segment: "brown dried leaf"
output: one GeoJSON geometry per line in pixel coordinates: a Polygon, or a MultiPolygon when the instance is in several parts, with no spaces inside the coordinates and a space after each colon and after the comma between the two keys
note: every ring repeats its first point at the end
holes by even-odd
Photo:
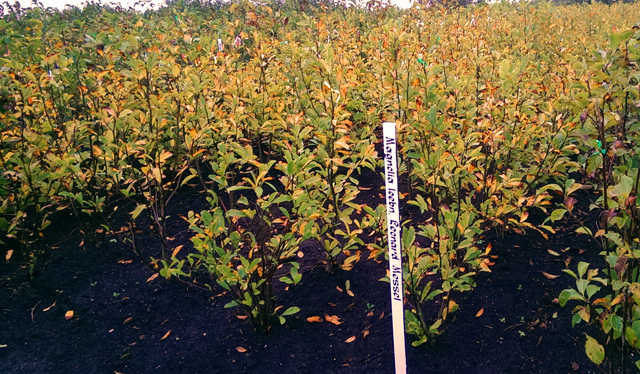
{"type": "Polygon", "coordinates": [[[237,318],[241,320],[244,320],[248,318],[248,316],[246,315],[236,315],[236,319],[237,318]]]}
{"type": "Polygon", "coordinates": [[[559,277],[559,275],[554,275],[544,272],[541,273],[548,279],[551,280],[559,277]]]}
{"type": "Polygon", "coordinates": [[[352,297],[354,297],[354,293],[350,290],[348,290],[346,291],[347,295],[348,295],[352,297]]]}
{"type": "Polygon", "coordinates": [[[132,260],[120,260],[116,263],[121,264],[130,264],[134,261],[132,260]]]}
{"type": "Polygon", "coordinates": [[[482,308],[477,312],[475,316],[476,318],[481,317],[484,313],[484,307],[482,308]]]}
{"type": "Polygon", "coordinates": [[[346,340],[345,339],[345,343],[350,343],[356,340],[356,336],[355,335],[351,337],[346,340]]]}
{"type": "Polygon", "coordinates": [[[310,317],[306,318],[307,322],[314,323],[319,323],[323,322],[323,318],[319,316],[312,316],[310,317]]]}
{"type": "Polygon", "coordinates": [[[128,318],[124,320],[123,325],[128,323],[132,321],[133,319],[133,317],[128,317],[128,318]]]}
{"type": "Polygon", "coordinates": [[[47,312],[48,311],[56,305],[56,302],[53,303],[53,304],[48,307],[43,309],[43,312],[47,312]]]}
{"type": "Polygon", "coordinates": [[[66,312],[64,317],[65,317],[66,320],[69,320],[73,318],[74,316],[74,311],[72,310],[70,310],[66,312]]]}
{"type": "Polygon", "coordinates": [[[171,257],[175,257],[183,247],[183,245],[178,245],[173,251],[171,257]]]}
{"type": "Polygon", "coordinates": [[[571,362],[571,365],[572,371],[575,371],[579,370],[580,366],[579,364],[575,362],[571,362]]]}
{"type": "Polygon", "coordinates": [[[573,197],[567,197],[564,202],[565,206],[570,213],[573,210],[574,206],[577,201],[578,200],[573,197]]]}
{"type": "Polygon", "coordinates": [[[335,325],[339,325],[343,323],[342,322],[338,316],[334,315],[330,316],[327,314],[324,315],[325,321],[326,321],[331,323],[335,325]]]}
{"type": "Polygon", "coordinates": [[[245,347],[239,346],[237,348],[236,346],[236,351],[240,352],[238,353],[244,353],[248,351],[244,348],[245,347]]]}
{"type": "Polygon", "coordinates": [[[371,332],[367,329],[368,330],[363,331],[363,338],[366,338],[370,333],[371,332]]]}
{"type": "Polygon", "coordinates": [[[147,280],[147,282],[150,282],[157,278],[159,275],[159,273],[154,273],[154,274],[150,276],[147,280]]]}
{"type": "Polygon", "coordinates": [[[171,331],[170,329],[160,340],[160,341],[164,340],[170,335],[171,331]]]}
{"type": "Polygon", "coordinates": [[[12,255],[14,251],[15,250],[9,249],[6,254],[5,257],[6,261],[9,261],[12,256],[12,255]]]}

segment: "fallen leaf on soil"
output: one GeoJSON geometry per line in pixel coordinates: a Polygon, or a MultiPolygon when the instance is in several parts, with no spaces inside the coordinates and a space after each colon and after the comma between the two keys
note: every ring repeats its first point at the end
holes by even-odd
{"type": "Polygon", "coordinates": [[[344,292],[343,289],[338,286],[336,286],[336,289],[340,292],[344,292]]]}
{"type": "Polygon", "coordinates": [[[170,329],[160,340],[161,341],[165,339],[170,335],[171,331],[170,329]]]}
{"type": "Polygon", "coordinates": [[[154,274],[150,276],[147,280],[147,282],[150,282],[157,278],[159,275],[159,273],[154,273],[154,274]]]}
{"type": "Polygon", "coordinates": [[[571,262],[572,258],[573,257],[567,257],[567,259],[565,259],[564,263],[567,268],[571,262]]]}
{"type": "Polygon", "coordinates": [[[0,344],[0,348],[5,348],[9,346],[5,344],[0,344]]]}
{"type": "Polygon", "coordinates": [[[48,311],[56,305],[56,302],[53,303],[53,304],[48,307],[43,309],[43,312],[47,312],[48,311]]]}
{"type": "Polygon", "coordinates": [[[302,258],[304,257],[304,253],[302,251],[298,251],[297,254],[298,258],[302,258]]]}
{"type": "Polygon", "coordinates": [[[72,310],[70,310],[65,313],[65,319],[68,320],[69,320],[74,317],[74,311],[72,310]]]}
{"type": "Polygon", "coordinates": [[[354,295],[352,291],[350,290],[348,290],[346,291],[347,295],[348,295],[352,297],[354,297],[354,295]]]}
{"type": "Polygon", "coordinates": [[[118,264],[130,264],[134,261],[132,260],[120,260],[119,259],[118,264]]]}
{"type": "Polygon", "coordinates": [[[329,302],[328,301],[328,305],[333,306],[331,307],[335,307],[337,304],[329,302]]]}
{"type": "Polygon", "coordinates": [[[560,255],[556,252],[552,250],[548,250],[548,253],[554,256],[558,256],[560,255]]]}
{"type": "Polygon", "coordinates": [[[307,322],[314,323],[319,323],[323,322],[323,321],[322,317],[318,316],[311,316],[311,317],[306,318],[307,322]]]}
{"type": "Polygon", "coordinates": [[[363,338],[366,338],[370,333],[370,331],[369,330],[365,330],[363,333],[363,338]]]}
{"type": "Polygon", "coordinates": [[[346,340],[345,339],[345,343],[350,343],[356,340],[356,336],[355,335],[351,337],[346,340]]]}
{"type": "Polygon", "coordinates": [[[580,365],[574,362],[571,362],[571,367],[573,371],[577,371],[580,367],[580,365]]]}
{"type": "Polygon", "coordinates": [[[133,319],[133,317],[128,317],[128,318],[124,320],[123,325],[128,323],[132,321],[133,319]]]}
{"type": "Polygon", "coordinates": [[[244,353],[248,351],[243,347],[239,346],[237,348],[236,346],[236,350],[240,353],[244,353]]]}
{"type": "Polygon", "coordinates": [[[382,312],[379,318],[379,319],[383,319],[384,317],[385,312],[382,312]]]}
{"type": "Polygon", "coordinates": [[[343,323],[342,322],[338,316],[334,315],[330,316],[326,314],[325,313],[324,319],[325,317],[325,321],[329,322],[335,325],[339,325],[343,323]]]}
{"type": "Polygon", "coordinates": [[[8,250],[5,257],[6,261],[9,261],[12,256],[12,255],[14,251],[15,250],[9,249],[11,250],[8,250]]]}
{"type": "Polygon", "coordinates": [[[484,312],[484,308],[481,308],[476,314],[475,316],[478,317],[482,316],[484,312]]]}
{"type": "Polygon", "coordinates": [[[367,313],[367,317],[369,317],[373,316],[374,312],[373,314],[373,311],[371,311],[367,313]]]}
{"type": "Polygon", "coordinates": [[[236,315],[236,319],[237,318],[241,320],[244,320],[248,318],[246,315],[236,315]]]}
{"type": "Polygon", "coordinates": [[[551,280],[559,277],[559,275],[554,275],[544,272],[541,273],[546,277],[546,278],[551,280]]]}
{"type": "Polygon", "coordinates": [[[178,245],[173,251],[171,256],[174,257],[176,256],[183,247],[183,245],[178,245]]]}

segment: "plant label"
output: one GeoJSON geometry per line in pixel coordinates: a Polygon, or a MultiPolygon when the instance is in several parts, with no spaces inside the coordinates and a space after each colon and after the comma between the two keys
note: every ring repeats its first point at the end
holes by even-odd
{"type": "Polygon", "coordinates": [[[396,128],[395,122],[384,122],[383,128],[384,167],[387,215],[387,228],[389,259],[389,272],[391,295],[392,314],[395,366],[395,374],[406,374],[406,363],[404,329],[403,288],[402,258],[400,212],[398,193],[397,151],[396,128]]]}

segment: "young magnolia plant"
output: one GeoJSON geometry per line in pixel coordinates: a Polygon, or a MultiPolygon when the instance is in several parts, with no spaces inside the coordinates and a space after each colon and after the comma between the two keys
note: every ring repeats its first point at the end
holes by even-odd
{"type": "Polygon", "coordinates": [[[301,172],[311,161],[308,153],[296,154],[287,151],[284,155],[285,161],[260,163],[250,149],[237,146],[235,150],[242,158],[248,159],[247,169],[239,183],[228,187],[225,191],[239,191],[240,195],[232,208],[226,209],[222,200],[227,197],[213,193],[209,199],[211,208],[198,214],[189,212],[188,220],[194,233],[192,241],[197,252],[189,256],[190,266],[207,270],[219,285],[225,289],[232,300],[225,307],[239,307],[248,315],[255,329],[267,334],[276,316],[282,324],[287,316],[297,313],[300,308],[293,306],[281,311],[282,306],[277,304],[277,280],[290,285],[298,284],[302,278],[296,261],[299,244],[311,235],[313,224],[306,216],[309,203],[304,197],[303,189],[306,182],[301,172]]]}

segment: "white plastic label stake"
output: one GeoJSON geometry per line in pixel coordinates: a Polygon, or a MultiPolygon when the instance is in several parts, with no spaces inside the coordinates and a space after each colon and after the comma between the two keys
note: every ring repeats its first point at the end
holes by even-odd
{"type": "Polygon", "coordinates": [[[406,363],[404,325],[402,256],[400,215],[398,193],[396,123],[392,122],[384,122],[383,128],[384,167],[385,177],[389,258],[389,270],[391,297],[393,331],[395,370],[395,374],[406,374],[406,363]]]}

